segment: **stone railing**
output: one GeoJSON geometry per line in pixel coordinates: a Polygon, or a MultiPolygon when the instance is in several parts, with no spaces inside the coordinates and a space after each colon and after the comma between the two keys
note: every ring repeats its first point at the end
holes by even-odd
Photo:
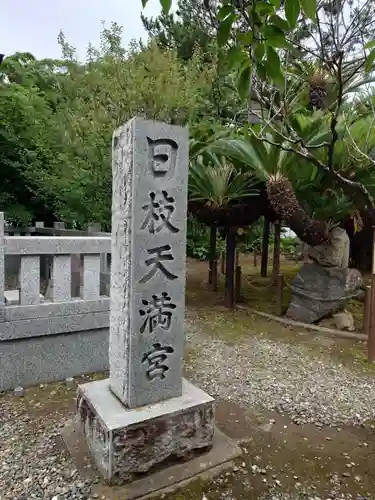
{"type": "Polygon", "coordinates": [[[3,214],[0,215],[0,391],[19,385],[27,385],[61,379],[79,374],[106,369],[108,364],[109,289],[102,290],[103,258],[110,254],[110,235],[86,236],[81,235],[47,236],[39,235],[39,227],[36,232],[24,231],[29,234],[24,236],[11,235],[8,227],[4,232],[3,214]],[[8,257],[16,257],[20,260],[16,287],[7,287],[5,278],[8,257]],[[47,264],[48,270],[41,269],[47,264]]]}
{"type": "MultiPolygon", "coordinates": [[[[14,236],[69,236],[73,237],[92,236],[106,236],[110,237],[111,233],[101,232],[101,225],[98,223],[92,223],[88,224],[87,230],[66,229],[64,222],[55,222],[52,227],[45,227],[44,222],[35,222],[35,226],[25,227],[15,227],[4,225],[4,231],[5,235],[14,236]]],[[[6,262],[5,277],[6,281],[19,274],[20,264],[20,255],[8,255],[6,262]]],[[[40,267],[42,279],[49,279],[51,267],[51,260],[48,256],[42,255],[40,267]]],[[[104,275],[109,274],[111,254],[101,254],[101,273],[104,275]]],[[[76,281],[76,272],[78,272],[80,266],[77,259],[73,255],[72,262],[73,283],[76,281]]],[[[105,283],[109,282],[109,277],[103,276],[102,278],[105,283]]]]}

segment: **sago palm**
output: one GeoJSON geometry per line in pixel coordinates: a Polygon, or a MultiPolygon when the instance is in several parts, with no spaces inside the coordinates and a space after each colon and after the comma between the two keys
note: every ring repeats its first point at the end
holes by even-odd
{"type": "MultiPolygon", "coordinates": [[[[269,202],[276,215],[282,220],[304,241],[313,245],[317,245],[328,239],[328,232],[326,224],[322,221],[312,219],[300,204],[295,194],[292,184],[289,179],[289,174],[300,167],[299,175],[300,179],[309,174],[309,170],[304,168],[303,164],[294,153],[286,151],[279,147],[260,140],[251,135],[249,137],[238,139],[230,139],[220,138],[211,146],[211,150],[226,157],[230,161],[237,161],[247,166],[260,181],[265,183],[269,202]]],[[[309,143],[313,144],[317,139],[318,131],[314,131],[316,135],[310,134],[309,143]]],[[[276,142],[282,145],[276,136],[268,136],[270,142],[276,142]]]]}
{"type": "MultiPolygon", "coordinates": [[[[259,193],[257,189],[258,179],[252,173],[237,168],[230,162],[223,157],[199,147],[194,142],[190,148],[191,153],[189,171],[189,208],[207,223],[214,223],[218,225],[232,225],[235,217],[233,212],[245,206],[246,199],[259,193]]],[[[238,220],[238,226],[243,226],[244,220],[238,220]]]]}

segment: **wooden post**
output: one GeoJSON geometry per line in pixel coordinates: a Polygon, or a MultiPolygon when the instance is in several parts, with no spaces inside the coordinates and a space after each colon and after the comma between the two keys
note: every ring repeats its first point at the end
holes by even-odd
{"type": "Polygon", "coordinates": [[[210,228],[210,233],[209,254],[209,274],[208,281],[210,285],[212,285],[214,280],[213,273],[213,263],[216,259],[216,251],[217,231],[217,227],[213,225],[210,228]]]}
{"type": "Polygon", "coordinates": [[[261,267],[261,276],[266,278],[267,274],[268,262],[269,240],[270,225],[269,220],[264,217],[263,231],[262,240],[262,246],[261,267]]]}
{"type": "Polygon", "coordinates": [[[256,269],[257,265],[257,255],[254,247],[253,252],[253,265],[256,269]]]}
{"type": "Polygon", "coordinates": [[[225,267],[226,257],[225,252],[224,250],[221,254],[221,274],[224,275],[225,275],[225,267]]]}
{"type": "Polygon", "coordinates": [[[238,265],[236,266],[235,275],[235,297],[236,303],[242,302],[240,301],[242,300],[241,293],[241,287],[242,269],[240,265],[238,265]]]}
{"type": "Polygon", "coordinates": [[[274,226],[274,238],[273,261],[273,282],[276,283],[278,274],[279,274],[280,270],[280,249],[281,227],[281,222],[279,221],[275,221],[274,226]]]}
{"type": "Polygon", "coordinates": [[[375,300],[375,246],[374,242],[375,238],[375,231],[373,227],[373,242],[372,273],[370,299],[370,307],[368,335],[368,362],[374,362],[375,360],[375,300]]]}
{"type": "Polygon", "coordinates": [[[226,282],[224,302],[227,308],[234,308],[234,288],[236,249],[236,232],[234,229],[230,229],[227,234],[226,241],[226,282]]]}
{"type": "Polygon", "coordinates": [[[371,312],[371,287],[366,285],[365,296],[363,314],[363,328],[364,334],[369,335],[370,314],[371,312]]]}
{"type": "Polygon", "coordinates": [[[278,316],[282,316],[283,312],[283,299],[284,279],[283,274],[279,273],[277,276],[276,281],[276,315],[278,316]]]}
{"type": "Polygon", "coordinates": [[[217,291],[218,272],[218,261],[215,259],[212,264],[212,289],[213,291],[217,291]]]}

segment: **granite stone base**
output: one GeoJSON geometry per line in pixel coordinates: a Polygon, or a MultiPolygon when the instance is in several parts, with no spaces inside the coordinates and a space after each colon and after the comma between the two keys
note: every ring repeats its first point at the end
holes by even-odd
{"type": "Polygon", "coordinates": [[[18,386],[26,387],[42,383],[47,383],[94,372],[102,372],[108,370],[108,342],[109,338],[108,327],[103,329],[80,331],[55,335],[50,335],[5,341],[0,341],[0,392],[10,390],[18,386]]]}
{"type": "Polygon", "coordinates": [[[109,379],[82,384],[78,387],[77,404],[81,427],[88,447],[95,463],[107,484],[118,485],[135,480],[140,474],[149,472],[159,465],[166,465],[172,461],[192,458],[195,451],[207,451],[213,446],[214,426],[214,399],[184,379],[182,396],[131,410],[125,408],[109,389],[109,379]]]}

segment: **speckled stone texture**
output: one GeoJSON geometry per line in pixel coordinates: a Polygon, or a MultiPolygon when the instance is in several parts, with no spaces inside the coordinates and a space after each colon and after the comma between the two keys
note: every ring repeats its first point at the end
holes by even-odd
{"type": "Polygon", "coordinates": [[[5,272],[5,265],[4,267],[5,262],[4,239],[4,216],[3,212],[0,212],[0,322],[2,322],[4,317],[4,313],[5,299],[4,295],[5,289],[4,290],[5,272]]]}
{"type": "Polygon", "coordinates": [[[334,313],[343,308],[349,297],[356,296],[359,292],[363,282],[361,274],[358,270],[338,267],[324,267],[315,263],[305,263],[297,274],[293,279],[291,283],[292,294],[286,316],[296,321],[299,321],[311,324],[330,314],[334,313]]]}
{"type": "Polygon", "coordinates": [[[78,386],[77,406],[85,438],[96,465],[108,484],[122,484],[136,479],[138,474],[149,472],[158,464],[166,465],[172,461],[191,458],[194,451],[207,451],[212,447],[214,432],[214,399],[184,379],[182,396],[132,410],[126,409],[109,389],[109,381],[107,379],[78,386]]]}
{"type": "Polygon", "coordinates": [[[188,175],[188,132],[186,128],[135,118],[114,132],[113,139],[112,241],[110,345],[110,386],[115,395],[130,409],[181,395],[182,385],[183,357],[185,336],[184,331],[187,193],[188,175]]]}

